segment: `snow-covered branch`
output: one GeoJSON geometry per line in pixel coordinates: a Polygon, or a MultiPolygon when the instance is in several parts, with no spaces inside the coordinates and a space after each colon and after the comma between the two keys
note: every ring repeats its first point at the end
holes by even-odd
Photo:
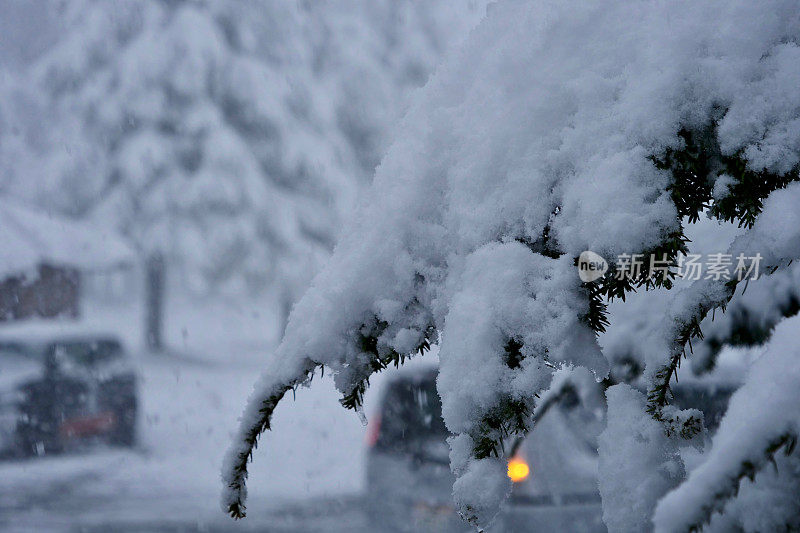
{"type": "Polygon", "coordinates": [[[656,531],[675,532],[701,529],[712,517],[713,513],[723,511],[727,502],[737,494],[744,478],[754,480],[756,474],[773,461],[776,453],[781,450],[787,454],[792,453],[800,433],[800,390],[797,385],[800,381],[800,351],[792,334],[796,326],[795,322],[778,328],[766,354],[755,363],[746,382],[735,394],[713,440],[712,448],[702,464],[695,469],[684,483],[664,497],[658,505],[654,517],[656,531]]]}
{"type": "MultiPolygon", "coordinates": [[[[702,338],[701,323],[713,309],[720,308],[724,310],[733,296],[739,280],[714,279],[704,279],[696,282],[679,293],[673,302],[670,312],[672,319],[664,322],[669,329],[664,335],[673,340],[667,363],[657,366],[655,370],[650,368],[652,383],[648,392],[648,411],[661,419],[661,410],[668,400],[669,383],[685,354],[686,345],[691,345],[692,338],[702,338]]],[[[785,188],[774,191],[764,202],[763,209],[753,223],[753,227],[733,242],[728,251],[729,255],[750,254],[760,256],[768,272],[773,272],[782,267],[786,267],[800,255],[800,214],[795,207],[800,201],[800,183],[792,183],[785,188]]]]}
{"type": "MultiPolygon", "coordinates": [[[[800,76],[800,33],[796,5],[787,0],[635,3],[620,0],[574,4],[554,0],[541,2],[497,1],[458,52],[450,55],[412,105],[368,192],[325,269],[292,313],[284,340],[271,361],[293,370],[265,380],[251,399],[250,413],[304,374],[303,360],[330,367],[349,407],[357,406],[370,373],[402,358],[440,335],[440,373],[437,383],[450,440],[456,507],[478,528],[491,522],[509,488],[498,444],[506,436],[526,433],[537,405],[535,396],[551,387],[553,369],[563,364],[586,368],[600,381],[609,369],[595,337],[609,321],[605,303],[641,287],[672,289],[674,273],[647,268],[631,278],[617,278],[612,270],[594,285],[580,282],[574,260],[587,250],[609,259],[626,253],[657,257],[673,267],[688,245],[682,221],[709,212],[717,219],[740,222],[747,230],[730,250],[762,254],[765,265],[782,267],[800,255],[798,185],[800,94],[795,90],[800,76]]],[[[709,311],[727,303],[736,287],[723,281],[704,280],[677,294],[654,334],[645,359],[650,389],[647,401],[623,388],[609,390],[609,418],[622,436],[628,421],[657,448],[603,446],[601,460],[612,466],[631,463],[661,469],[656,475],[635,470],[620,487],[636,487],[636,474],[652,489],[637,508],[639,519],[651,512],[658,497],[681,480],[683,465],[673,452],[682,442],[703,432],[699,412],[668,407],[668,385],[688,343],[709,311]]],[[[261,427],[256,416],[247,416],[243,428],[261,427]]],[[[625,509],[610,503],[609,516],[625,509]]]]}
{"type": "Polygon", "coordinates": [[[718,313],[706,318],[701,324],[703,339],[695,343],[691,360],[692,368],[698,374],[712,370],[715,366],[718,355],[724,346],[749,347],[761,345],[768,341],[774,329],[782,320],[795,315],[800,311],[800,263],[796,262],[789,267],[781,269],[757,281],[746,283],[744,289],[738,291],[727,307],[724,313],[718,313]]]}
{"type": "Polygon", "coordinates": [[[248,474],[247,465],[252,459],[260,435],[265,431],[269,430],[273,413],[279,402],[288,391],[307,381],[315,368],[311,362],[304,362],[296,377],[288,380],[276,381],[270,386],[272,391],[264,397],[260,393],[256,400],[249,403],[248,408],[241,420],[240,435],[235,441],[235,445],[228,451],[223,468],[223,481],[226,487],[223,493],[222,502],[223,509],[234,518],[239,519],[246,516],[246,507],[245,503],[247,495],[246,482],[248,474]]]}

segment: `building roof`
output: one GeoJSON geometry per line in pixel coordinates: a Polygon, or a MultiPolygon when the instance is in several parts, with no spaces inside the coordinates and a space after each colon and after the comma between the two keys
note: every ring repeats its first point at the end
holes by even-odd
{"type": "Polygon", "coordinates": [[[29,319],[31,320],[0,322],[0,343],[19,342],[29,344],[43,344],[47,343],[89,339],[107,339],[118,340],[119,336],[111,329],[84,321],[68,320],[61,319],[57,320],[47,319],[29,319]]]}
{"type": "Polygon", "coordinates": [[[0,276],[28,270],[44,263],[54,266],[66,266],[86,270],[107,270],[132,263],[135,258],[135,252],[121,237],[112,230],[55,216],[41,210],[37,210],[5,198],[0,198],[0,276]]]}

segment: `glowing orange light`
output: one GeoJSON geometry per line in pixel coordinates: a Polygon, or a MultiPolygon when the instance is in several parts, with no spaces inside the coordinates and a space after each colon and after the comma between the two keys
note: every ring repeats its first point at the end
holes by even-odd
{"type": "Polygon", "coordinates": [[[512,457],[508,463],[508,476],[514,483],[524,481],[529,475],[530,471],[529,465],[525,461],[518,457],[512,457]]]}

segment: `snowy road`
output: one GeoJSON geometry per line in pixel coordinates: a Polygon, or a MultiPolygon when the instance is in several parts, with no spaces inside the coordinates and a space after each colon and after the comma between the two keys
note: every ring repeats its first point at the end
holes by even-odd
{"type": "Polygon", "coordinates": [[[202,358],[144,355],[136,356],[141,378],[141,442],[135,450],[98,449],[88,453],[0,463],[0,531],[359,531],[366,527],[359,503],[362,479],[363,428],[355,415],[340,408],[330,379],[316,379],[310,388],[298,391],[296,401],[287,401],[275,415],[274,431],[259,449],[253,466],[248,518],[235,524],[219,509],[219,467],[237,417],[259,370],[255,357],[239,349],[240,356],[231,356],[237,365],[202,358]]]}
{"type": "Polygon", "coordinates": [[[244,521],[234,522],[213,509],[190,516],[181,510],[186,502],[180,496],[171,501],[157,495],[132,498],[113,494],[98,495],[94,487],[102,478],[102,472],[83,472],[63,480],[21,492],[4,490],[0,497],[0,530],[13,532],[52,531],[188,532],[223,531],[240,532],[257,531],[283,532],[312,531],[370,531],[361,509],[359,497],[353,496],[330,499],[313,499],[277,505],[262,501],[253,503],[255,511],[244,521]]]}

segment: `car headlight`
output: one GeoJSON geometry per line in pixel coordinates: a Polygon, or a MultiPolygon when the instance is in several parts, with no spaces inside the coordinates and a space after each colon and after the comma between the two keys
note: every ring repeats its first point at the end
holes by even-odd
{"type": "Polygon", "coordinates": [[[529,477],[530,473],[530,467],[524,459],[517,454],[508,461],[508,477],[515,483],[523,481],[529,477]]]}

